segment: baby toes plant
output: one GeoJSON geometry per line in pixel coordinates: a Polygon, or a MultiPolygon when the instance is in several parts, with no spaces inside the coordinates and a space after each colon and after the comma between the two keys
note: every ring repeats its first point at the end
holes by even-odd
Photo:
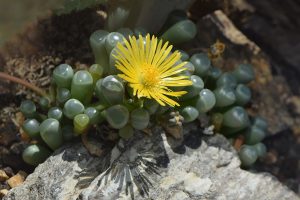
{"type": "Polygon", "coordinates": [[[61,64],[54,69],[52,77],[52,93],[41,98],[38,106],[30,100],[23,101],[20,108],[26,119],[22,127],[23,129],[33,141],[25,150],[23,154],[24,161],[35,166],[42,162],[55,150],[60,147],[66,142],[83,134],[94,131],[98,126],[105,125],[116,131],[121,139],[126,140],[133,136],[136,130],[146,130],[151,125],[161,125],[172,135],[177,138],[182,137],[182,130],[184,124],[193,122],[205,116],[209,119],[216,132],[223,134],[233,142],[238,151],[243,166],[249,166],[266,153],[266,148],[261,142],[267,134],[267,124],[265,120],[259,117],[249,117],[245,108],[251,100],[251,91],[247,85],[255,78],[253,67],[248,64],[241,64],[231,71],[224,71],[212,65],[212,56],[207,52],[201,52],[191,55],[173,46],[184,43],[195,37],[197,28],[194,23],[185,17],[170,16],[158,36],[151,35],[141,28],[132,29],[125,27],[119,27],[117,32],[110,32],[106,30],[98,30],[91,34],[90,39],[91,48],[96,60],[88,69],[75,71],[69,64],[61,64]],[[240,141],[240,145],[236,145],[236,141],[240,141]]]}

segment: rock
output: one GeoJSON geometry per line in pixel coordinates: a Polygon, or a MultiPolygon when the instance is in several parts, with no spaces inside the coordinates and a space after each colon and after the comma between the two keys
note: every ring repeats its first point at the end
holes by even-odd
{"type": "Polygon", "coordinates": [[[4,171],[9,177],[14,176],[14,172],[13,172],[12,168],[8,167],[6,167],[2,169],[4,170],[4,171]]]}
{"type": "Polygon", "coordinates": [[[9,166],[15,169],[22,169],[22,167],[26,166],[22,158],[21,154],[16,154],[10,151],[5,148],[2,148],[0,145],[0,164],[3,164],[5,166],[9,166]]]}
{"type": "Polygon", "coordinates": [[[190,198],[188,196],[185,192],[181,191],[177,191],[179,192],[175,192],[170,199],[171,200],[187,200],[190,198]]]}
{"type": "Polygon", "coordinates": [[[270,0],[264,1],[257,0],[247,1],[255,8],[256,12],[243,14],[247,16],[240,16],[233,19],[242,31],[263,48],[267,54],[272,58],[274,70],[287,77],[287,81],[290,85],[290,89],[299,96],[300,91],[298,86],[299,82],[300,69],[299,65],[300,59],[297,52],[300,50],[300,45],[296,42],[300,40],[300,30],[299,28],[300,24],[299,20],[293,20],[299,17],[299,12],[300,6],[298,0],[286,0],[284,5],[281,1],[276,0],[274,1],[270,0]],[[272,35],[272,37],[268,36],[272,35]]]}
{"type": "Polygon", "coordinates": [[[0,170],[0,183],[2,180],[2,182],[7,180],[9,178],[5,171],[4,170],[0,170]]]}
{"type": "Polygon", "coordinates": [[[202,178],[204,179],[199,178],[196,174],[192,173],[188,173],[185,177],[184,184],[184,190],[189,193],[194,194],[198,196],[204,195],[204,194],[208,192],[212,185],[212,181],[208,178],[202,178]]]}
{"type": "MultiPolygon", "coordinates": [[[[16,135],[14,130],[15,129],[11,130],[6,127],[13,127],[13,124],[11,123],[7,123],[5,127],[4,124],[1,123],[0,126],[0,145],[7,146],[8,146],[13,143],[13,142],[17,140],[17,135],[16,135]]],[[[1,117],[2,117],[3,114],[0,114],[1,117]]],[[[1,118],[1,121],[4,119],[2,118],[1,118]]]]}
{"type": "Polygon", "coordinates": [[[24,181],[27,175],[26,172],[22,171],[19,171],[17,174],[7,180],[7,182],[11,188],[14,188],[22,184],[24,181]]]}
{"type": "Polygon", "coordinates": [[[135,199],[139,200],[146,199],[171,199],[175,200],[190,199],[198,200],[207,199],[269,199],[292,200],[300,199],[294,193],[278,182],[275,178],[268,174],[259,174],[240,169],[240,162],[235,151],[224,137],[220,135],[208,136],[203,135],[197,124],[191,124],[184,127],[184,141],[179,145],[173,142],[173,138],[167,137],[161,128],[154,128],[152,136],[148,136],[142,133],[137,133],[128,141],[121,140],[111,151],[101,157],[91,157],[82,144],[77,143],[68,145],[58,150],[42,164],[37,167],[34,173],[28,176],[24,184],[12,189],[4,198],[5,200],[62,199],[79,199],[83,200],[110,199],[135,199]]]}
{"type": "Polygon", "coordinates": [[[8,191],[7,189],[4,189],[0,190],[0,198],[5,197],[3,196],[7,195],[8,191]]]}

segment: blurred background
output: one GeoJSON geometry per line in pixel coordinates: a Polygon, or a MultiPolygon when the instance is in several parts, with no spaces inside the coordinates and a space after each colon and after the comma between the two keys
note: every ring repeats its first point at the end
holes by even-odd
{"type": "Polygon", "coordinates": [[[44,1],[38,0],[12,0],[14,1],[6,0],[0,0],[0,48],[6,40],[10,38],[15,34],[21,31],[27,23],[37,20],[37,17],[46,15],[50,12],[51,8],[55,8],[59,7],[63,0],[42,0],[44,1]]]}

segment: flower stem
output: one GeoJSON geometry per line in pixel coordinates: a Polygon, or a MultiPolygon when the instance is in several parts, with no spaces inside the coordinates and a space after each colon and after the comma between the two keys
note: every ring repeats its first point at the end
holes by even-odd
{"type": "Polygon", "coordinates": [[[47,96],[46,92],[42,89],[26,81],[16,77],[10,75],[3,72],[0,72],[0,79],[3,79],[11,81],[22,85],[32,90],[39,95],[42,96],[46,97],[47,96]]]}

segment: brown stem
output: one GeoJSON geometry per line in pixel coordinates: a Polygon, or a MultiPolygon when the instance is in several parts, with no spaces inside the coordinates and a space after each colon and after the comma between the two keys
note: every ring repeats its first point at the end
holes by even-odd
{"type": "Polygon", "coordinates": [[[47,95],[44,90],[43,90],[40,88],[26,81],[16,77],[10,75],[2,72],[0,72],[0,79],[5,79],[16,83],[21,84],[30,89],[33,90],[33,91],[41,96],[47,96],[47,95]]]}
{"type": "Polygon", "coordinates": [[[238,136],[235,140],[233,145],[236,150],[238,151],[244,143],[245,138],[243,137],[245,136],[238,136]]]}

